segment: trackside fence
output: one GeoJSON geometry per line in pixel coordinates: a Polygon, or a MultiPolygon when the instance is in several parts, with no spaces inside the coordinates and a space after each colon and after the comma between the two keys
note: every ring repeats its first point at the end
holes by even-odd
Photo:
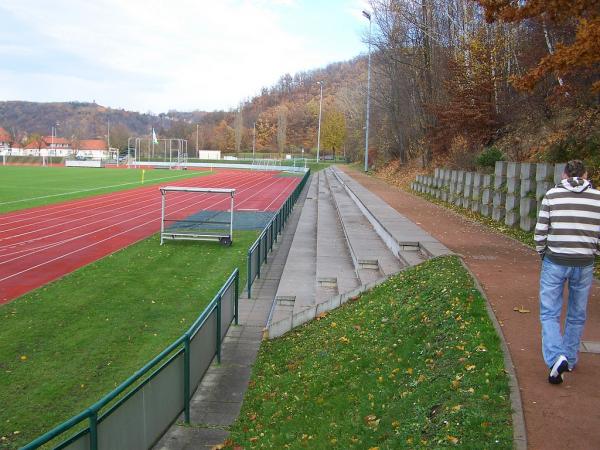
{"type": "Polygon", "coordinates": [[[247,286],[248,298],[251,298],[251,292],[252,286],[256,278],[260,278],[262,264],[266,263],[268,253],[272,250],[273,246],[284,227],[286,222],[310,175],[310,169],[304,175],[301,181],[267,225],[265,227],[257,239],[249,249],[247,255],[247,286]]]}
{"type": "Polygon", "coordinates": [[[190,400],[215,356],[220,363],[221,344],[232,322],[238,323],[239,270],[235,269],[210,303],[186,332],[109,394],[85,410],[26,445],[23,449],[35,449],[61,437],[87,421],[87,426],[53,449],[117,450],[147,449],[157,442],[183,411],[186,423],[190,422],[190,400]]]}

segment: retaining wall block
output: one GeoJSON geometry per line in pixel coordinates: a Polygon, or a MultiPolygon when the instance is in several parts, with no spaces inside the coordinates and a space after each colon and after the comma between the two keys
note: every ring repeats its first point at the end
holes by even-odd
{"type": "Polygon", "coordinates": [[[492,219],[499,222],[503,221],[506,213],[504,208],[500,207],[493,207],[492,212],[492,219]]]}
{"type": "Polygon", "coordinates": [[[435,196],[437,199],[441,199],[441,197],[442,191],[440,189],[436,189],[435,192],[435,196]]]}
{"type": "Polygon", "coordinates": [[[562,180],[562,176],[564,172],[566,165],[565,163],[559,163],[561,164],[556,164],[554,170],[554,183],[557,184],[562,180]]]}
{"type": "Polygon", "coordinates": [[[451,176],[450,178],[451,182],[456,183],[458,180],[458,171],[454,170],[451,171],[451,176]]]}
{"type": "Polygon", "coordinates": [[[468,185],[473,185],[473,178],[475,174],[472,172],[466,172],[465,177],[465,184],[468,185]]]}
{"type": "Polygon", "coordinates": [[[445,169],[444,171],[444,175],[443,177],[446,182],[449,183],[451,179],[451,170],[449,169],[445,169]]]}
{"type": "Polygon", "coordinates": [[[549,189],[553,187],[553,183],[546,181],[536,182],[536,199],[541,200],[549,189]]]}
{"type": "Polygon", "coordinates": [[[554,169],[553,164],[545,163],[537,163],[536,166],[536,181],[553,181],[553,173],[554,169]]]}
{"type": "Polygon", "coordinates": [[[448,200],[448,195],[449,195],[447,191],[441,191],[441,200],[445,202],[449,201],[448,200]]]}
{"type": "Polygon", "coordinates": [[[472,184],[465,184],[463,189],[463,193],[464,197],[468,197],[468,198],[472,197],[473,188],[472,184]]]}
{"type": "Polygon", "coordinates": [[[494,177],[493,175],[484,175],[483,178],[482,183],[482,187],[487,188],[491,187],[493,185],[494,177]]]}
{"type": "Polygon", "coordinates": [[[507,211],[505,216],[504,223],[508,226],[513,227],[519,225],[520,217],[518,211],[507,211]]]}
{"type": "Polygon", "coordinates": [[[504,209],[504,207],[506,200],[506,194],[502,192],[498,191],[495,191],[493,195],[493,204],[494,208],[500,208],[504,209]]]}
{"type": "Polygon", "coordinates": [[[489,189],[484,189],[482,190],[481,199],[481,203],[484,205],[488,205],[492,203],[493,190],[489,189]]]}
{"type": "Polygon", "coordinates": [[[441,169],[439,168],[435,168],[434,170],[434,174],[435,178],[439,178],[441,169]]]}
{"type": "Polygon", "coordinates": [[[520,211],[520,202],[521,198],[519,196],[511,194],[506,195],[505,207],[506,211],[520,211]]]}
{"type": "Polygon", "coordinates": [[[506,174],[507,178],[518,178],[520,177],[521,169],[521,164],[516,162],[509,162],[507,163],[507,167],[506,174]]]}
{"type": "Polygon", "coordinates": [[[474,212],[479,213],[482,205],[480,201],[474,200],[471,203],[471,210],[474,212]]]}
{"type": "Polygon", "coordinates": [[[494,177],[493,186],[494,190],[499,190],[505,188],[507,179],[504,177],[496,176],[494,177]]]}
{"type": "Polygon", "coordinates": [[[486,217],[490,217],[492,215],[492,211],[493,209],[491,205],[487,204],[482,204],[480,208],[480,211],[482,215],[486,217]]]}
{"type": "Polygon", "coordinates": [[[476,201],[480,201],[481,197],[481,188],[479,187],[474,187],[476,186],[472,187],[471,198],[472,200],[476,201]]]}
{"type": "Polygon", "coordinates": [[[536,189],[536,181],[531,179],[521,179],[520,193],[521,197],[526,197],[531,193],[535,193],[536,189]]]}
{"type": "Polygon", "coordinates": [[[534,163],[521,163],[520,177],[522,180],[525,179],[533,179],[535,178],[536,170],[536,164],[534,163]]]}
{"type": "Polygon", "coordinates": [[[528,216],[522,216],[521,215],[519,224],[521,229],[525,231],[530,231],[534,229],[536,222],[536,220],[528,216]]]}
{"type": "Polygon", "coordinates": [[[534,218],[536,217],[537,209],[537,202],[535,199],[528,197],[520,199],[520,210],[521,216],[528,216],[534,218]]]}
{"type": "Polygon", "coordinates": [[[463,197],[461,206],[464,208],[468,209],[472,206],[471,205],[472,200],[468,197],[463,197]]]}
{"type": "Polygon", "coordinates": [[[476,187],[481,187],[483,182],[483,175],[478,173],[474,173],[473,176],[473,186],[476,187]]]}
{"type": "Polygon", "coordinates": [[[466,172],[463,170],[459,170],[457,176],[457,182],[460,184],[464,184],[465,180],[465,176],[466,172]]]}
{"type": "Polygon", "coordinates": [[[503,161],[496,161],[494,175],[497,177],[506,177],[508,163],[503,161]]]}
{"type": "Polygon", "coordinates": [[[512,194],[519,194],[521,186],[521,180],[518,178],[508,178],[507,181],[507,193],[512,194]]]}

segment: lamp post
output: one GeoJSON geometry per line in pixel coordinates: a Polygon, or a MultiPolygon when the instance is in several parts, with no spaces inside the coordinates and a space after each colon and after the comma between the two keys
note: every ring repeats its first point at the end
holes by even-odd
{"type": "Polygon", "coordinates": [[[196,127],[196,150],[198,158],[199,158],[199,124],[197,124],[196,127]]]}
{"type": "Polygon", "coordinates": [[[370,87],[371,65],[371,14],[364,10],[362,12],[363,16],[369,20],[369,37],[368,39],[369,43],[368,58],[368,69],[367,92],[366,117],[366,127],[365,148],[364,167],[364,171],[367,172],[368,170],[368,156],[369,134],[369,123],[370,101],[370,87]]]}
{"type": "Polygon", "coordinates": [[[321,81],[316,81],[318,82],[316,83],[320,85],[320,95],[319,110],[318,131],[317,153],[317,163],[320,162],[320,140],[321,124],[322,108],[323,86],[323,82],[321,81]]]}
{"type": "Polygon", "coordinates": [[[252,155],[253,155],[252,158],[253,162],[255,159],[255,155],[256,137],[256,122],[254,122],[253,127],[253,138],[252,155]]]}

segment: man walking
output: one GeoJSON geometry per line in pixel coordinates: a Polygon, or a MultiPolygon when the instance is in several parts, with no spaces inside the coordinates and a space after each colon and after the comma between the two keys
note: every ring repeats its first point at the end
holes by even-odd
{"type": "Polygon", "coordinates": [[[548,381],[553,384],[562,384],[564,371],[572,371],[577,362],[578,352],[586,318],[586,307],[593,278],[594,260],[595,256],[600,254],[600,191],[594,189],[587,179],[587,172],[583,163],[577,159],[567,162],[560,184],[548,191],[543,199],[535,230],[536,249],[542,258],[542,265],[540,281],[540,315],[542,330],[542,349],[545,362],[550,369],[548,381]],[[568,298],[567,313],[562,336],[560,319],[563,302],[563,289],[568,282],[568,298]]]}

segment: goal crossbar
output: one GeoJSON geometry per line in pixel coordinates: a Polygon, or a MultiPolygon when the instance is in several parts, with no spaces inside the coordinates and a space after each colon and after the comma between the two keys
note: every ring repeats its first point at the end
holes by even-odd
{"type": "Polygon", "coordinates": [[[162,197],[161,208],[161,237],[160,244],[162,245],[165,240],[193,240],[218,241],[225,245],[231,245],[233,234],[233,218],[235,189],[215,188],[186,187],[174,186],[165,186],[159,188],[162,197]],[[169,230],[164,224],[171,222],[194,224],[208,223],[206,221],[189,219],[167,219],[166,214],[167,201],[166,198],[169,192],[208,193],[209,194],[222,194],[230,197],[229,217],[229,221],[212,221],[210,224],[228,225],[228,234],[215,232],[179,231],[169,230]]]}

